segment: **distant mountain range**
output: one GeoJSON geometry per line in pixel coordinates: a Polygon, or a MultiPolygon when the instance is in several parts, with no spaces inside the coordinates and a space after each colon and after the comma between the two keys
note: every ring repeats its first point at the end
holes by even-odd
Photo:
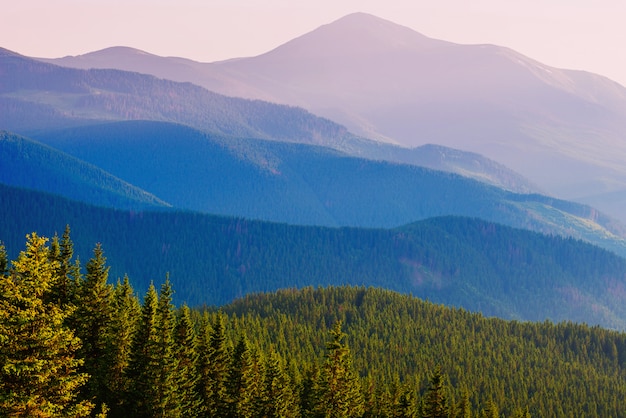
{"type": "MultiPolygon", "coordinates": [[[[116,48],[79,59],[84,65],[94,59],[102,64],[120,59],[178,74],[176,68],[205,77],[219,79],[223,89],[234,86],[263,98],[283,101],[275,93],[306,101],[284,105],[257,99],[229,97],[194,84],[118,69],[83,69],[62,67],[0,49],[0,214],[0,238],[15,252],[29,231],[51,235],[68,224],[77,231],[77,244],[85,258],[96,240],[104,243],[117,275],[130,274],[141,289],[169,273],[182,280],[176,287],[181,298],[195,304],[220,303],[253,292],[289,287],[349,284],[385,287],[491,315],[528,320],[567,319],[626,329],[622,290],[626,265],[626,227],[593,207],[548,196],[540,191],[563,174],[579,187],[585,177],[598,195],[620,202],[621,164],[606,165],[608,138],[619,133],[620,98],[591,76],[553,80],[528,59],[495,47],[467,47],[436,41],[371,16],[356,14],[301,37],[261,57],[210,64],[201,64],[116,48]],[[299,107],[333,100],[338,105],[360,102],[344,121],[360,133],[299,107]],[[504,153],[536,167],[532,181],[475,150],[504,153]],[[378,140],[390,138],[379,129],[387,124],[414,131],[415,149],[378,140]],[[589,132],[605,136],[583,153],[584,142],[579,136],[589,132]],[[473,152],[449,147],[442,138],[454,138],[458,145],[472,144],[473,152]],[[609,195],[596,181],[601,177],[614,182],[609,195]],[[403,80],[411,68],[417,80],[403,80]],[[613,254],[578,240],[609,249],[613,254]],[[509,228],[533,230],[549,236],[509,228]]],[[[614,159],[621,162],[621,145],[615,145],[614,159]]]]}
{"type": "Polygon", "coordinates": [[[175,122],[220,135],[322,145],[359,157],[418,165],[445,171],[453,172],[517,192],[535,192],[540,189],[518,174],[500,164],[473,153],[467,153],[439,146],[428,146],[411,150],[358,137],[348,132],[345,127],[311,114],[299,108],[222,96],[188,83],[177,83],[148,76],[116,70],[78,71],[39,62],[0,48],[0,66],[3,82],[0,86],[0,128],[28,135],[33,132],[119,120],[147,120],[175,122]]]}
{"type": "MultiPolygon", "coordinates": [[[[116,70],[85,70],[64,68],[30,59],[5,50],[0,55],[3,83],[0,88],[0,126],[24,133],[105,172],[160,200],[157,204],[211,213],[298,224],[371,227],[392,227],[433,216],[454,215],[478,217],[512,226],[581,238],[622,254],[626,245],[624,228],[591,208],[535,194],[523,195],[511,194],[502,189],[533,191],[533,185],[504,167],[477,155],[432,145],[410,150],[357,137],[341,126],[297,108],[257,101],[225,97],[191,84],[158,79],[153,76],[116,70]],[[492,187],[457,176],[425,169],[420,164],[461,174],[501,188],[492,187]],[[148,119],[159,122],[117,122],[128,119],[148,119]],[[311,148],[311,144],[324,145],[328,148],[311,148]]],[[[86,194],[81,200],[94,204],[104,204],[86,194]]],[[[59,193],[59,188],[47,189],[43,182],[36,189],[59,193]]],[[[6,178],[5,184],[24,186],[21,182],[6,178]]],[[[61,195],[76,199],[78,189],[61,195]]]]}
{"type": "Polygon", "coordinates": [[[626,139],[626,88],[603,77],[585,72],[558,69],[540,63],[509,49],[492,45],[460,45],[429,38],[410,29],[363,13],[357,13],[321,27],[260,56],[206,64],[180,58],[163,58],[128,48],[113,48],[76,57],[68,57],[47,61],[67,66],[86,68],[117,68],[147,73],[174,80],[192,82],[223,94],[300,106],[343,124],[359,135],[410,146],[432,143],[481,154],[515,170],[552,194],[589,203],[614,216],[626,221],[626,139]]]}
{"type": "MultiPolygon", "coordinates": [[[[206,133],[181,125],[144,121],[126,121],[34,133],[35,139],[84,163],[101,169],[110,174],[178,209],[305,225],[368,227],[394,227],[434,216],[453,215],[474,217],[526,229],[583,239],[626,256],[626,228],[590,207],[536,194],[517,194],[462,176],[410,165],[357,158],[335,150],[310,145],[228,137],[206,133]]],[[[428,146],[425,150],[437,155],[441,150],[428,146]]],[[[13,183],[8,175],[4,183],[22,186],[21,182],[13,183]]],[[[77,198],[57,190],[49,190],[71,198],[77,198]]],[[[82,201],[100,205],[86,196],[82,201]]],[[[78,172],[81,168],[72,168],[65,171],[78,172]]],[[[30,160],[24,158],[23,164],[30,165],[30,160]]],[[[45,185],[35,188],[45,191],[45,185]]],[[[56,166],[56,161],[51,159],[50,164],[56,166]]]]}

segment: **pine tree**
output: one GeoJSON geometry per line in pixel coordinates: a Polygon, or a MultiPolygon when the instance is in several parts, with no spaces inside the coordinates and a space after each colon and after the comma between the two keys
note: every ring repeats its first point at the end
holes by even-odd
{"type": "Polygon", "coordinates": [[[298,388],[298,393],[300,401],[299,407],[300,405],[301,416],[304,418],[312,418],[317,416],[316,408],[317,404],[317,398],[320,393],[320,388],[321,378],[319,369],[314,363],[311,368],[306,370],[298,388]]]}
{"type": "Polygon", "coordinates": [[[177,394],[181,409],[184,413],[184,417],[195,418],[200,415],[202,408],[201,399],[197,391],[198,379],[196,366],[198,359],[196,337],[190,309],[185,304],[179,312],[174,334],[175,356],[178,360],[177,375],[177,385],[178,389],[177,394]]]}
{"type": "Polygon", "coordinates": [[[272,349],[267,358],[265,370],[265,388],[263,396],[264,402],[263,417],[274,418],[282,417],[287,418],[292,417],[294,418],[300,415],[298,402],[294,393],[292,384],[284,369],[280,356],[272,349]]]}
{"type": "Polygon", "coordinates": [[[0,277],[0,416],[47,417],[77,417],[89,415],[93,406],[88,401],[76,401],[78,392],[89,376],[78,372],[81,361],[75,356],[81,342],[65,324],[68,313],[50,301],[50,293],[58,266],[56,261],[50,259],[46,239],[34,233],[27,236],[26,248],[13,263],[8,275],[0,277]]]}
{"type": "Polygon", "coordinates": [[[156,355],[156,348],[158,336],[156,328],[158,297],[155,287],[151,284],[146,293],[141,310],[141,316],[133,340],[128,370],[129,384],[130,388],[127,397],[127,401],[130,407],[130,415],[139,418],[143,417],[150,418],[155,416],[158,409],[157,403],[156,383],[158,379],[158,359],[156,355]]]}
{"type": "Polygon", "coordinates": [[[155,383],[156,400],[156,416],[173,418],[181,416],[181,410],[179,400],[177,396],[178,386],[178,376],[177,372],[178,366],[178,362],[174,347],[174,333],[175,321],[174,308],[172,302],[172,297],[173,291],[168,278],[165,283],[161,286],[156,313],[156,338],[155,351],[157,371],[157,379],[155,383]]]}
{"type": "Polygon", "coordinates": [[[471,409],[471,404],[468,391],[464,389],[461,394],[461,398],[458,407],[458,418],[472,418],[471,409]]]}
{"type": "Polygon", "coordinates": [[[60,242],[56,233],[51,242],[50,251],[50,258],[58,262],[56,275],[57,279],[53,285],[52,296],[62,307],[68,304],[75,304],[76,286],[80,280],[80,265],[77,259],[74,265],[72,261],[74,253],[73,243],[70,237],[70,228],[67,224],[60,242]]]}
{"type": "Polygon", "coordinates": [[[254,398],[259,394],[255,387],[256,378],[255,373],[254,360],[246,337],[243,334],[239,339],[233,351],[227,377],[226,384],[228,411],[228,416],[232,417],[250,418],[261,415],[257,407],[257,401],[259,400],[254,398]]]}
{"type": "Polygon", "coordinates": [[[341,320],[335,324],[330,333],[332,339],[326,345],[327,352],[326,359],[321,375],[320,393],[316,410],[322,417],[329,418],[360,417],[365,411],[358,378],[352,369],[352,361],[349,347],[342,342],[347,335],[341,331],[341,320]]]}
{"type": "Polygon", "coordinates": [[[437,366],[430,380],[430,385],[423,401],[422,418],[449,418],[449,412],[447,400],[446,390],[444,386],[444,377],[439,366],[437,366]]]}
{"type": "Polygon", "coordinates": [[[203,403],[203,416],[215,418],[227,416],[226,390],[226,380],[229,361],[228,351],[224,327],[224,317],[220,312],[216,318],[212,327],[208,323],[208,315],[205,314],[201,326],[199,338],[198,381],[199,392],[203,403]]]}
{"type": "Polygon", "coordinates": [[[496,404],[490,399],[486,403],[482,416],[485,418],[499,418],[499,410],[496,404]]]}
{"type": "Polygon", "coordinates": [[[105,390],[109,366],[107,362],[106,354],[109,328],[112,317],[112,296],[113,288],[108,282],[108,275],[109,271],[101,244],[97,243],[93,251],[93,257],[87,262],[85,279],[77,290],[77,307],[73,322],[76,328],[76,335],[82,340],[82,346],[78,353],[84,360],[84,370],[91,376],[87,384],[84,388],[84,395],[86,399],[94,400],[98,406],[104,401],[105,390]]]}
{"type": "Polygon", "coordinates": [[[125,276],[122,283],[118,280],[113,292],[112,309],[112,316],[108,332],[107,331],[106,354],[107,374],[104,401],[110,408],[109,417],[126,417],[128,413],[128,404],[124,396],[130,389],[129,377],[127,373],[131,355],[131,349],[139,318],[141,314],[141,307],[127,276],[125,276]]]}

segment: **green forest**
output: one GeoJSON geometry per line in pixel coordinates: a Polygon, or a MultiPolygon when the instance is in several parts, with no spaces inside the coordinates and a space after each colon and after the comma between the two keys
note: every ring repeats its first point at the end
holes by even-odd
{"type": "Polygon", "coordinates": [[[17,417],[404,417],[625,417],[623,401],[626,397],[626,334],[572,323],[504,321],[375,288],[341,287],[290,289],[250,295],[223,306],[174,306],[175,287],[167,276],[160,285],[152,284],[141,298],[134,291],[128,276],[113,282],[103,247],[98,243],[83,267],[67,228],[62,236],[48,239],[33,232],[27,236],[25,248],[11,262],[3,245],[0,251],[0,416],[17,417]]]}

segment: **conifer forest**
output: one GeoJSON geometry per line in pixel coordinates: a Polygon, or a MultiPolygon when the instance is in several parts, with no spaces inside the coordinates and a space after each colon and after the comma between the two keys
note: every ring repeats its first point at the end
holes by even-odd
{"type": "Polygon", "coordinates": [[[300,288],[248,295],[224,306],[174,306],[175,284],[166,276],[137,296],[128,277],[111,280],[104,248],[98,243],[85,263],[76,255],[68,226],[61,237],[45,238],[33,232],[27,236],[24,249],[11,261],[4,246],[0,246],[0,416],[15,417],[483,417],[623,417],[626,394],[626,334],[602,328],[570,323],[529,323],[490,318],[377,288],[354,287],[300,288]]]}

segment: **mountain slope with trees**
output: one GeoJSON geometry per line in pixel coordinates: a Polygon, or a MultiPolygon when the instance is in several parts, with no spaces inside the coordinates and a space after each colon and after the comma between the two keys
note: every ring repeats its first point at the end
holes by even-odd
{"type": "Polygon", "coordinates": [[[27,236],[26,249],[9,265],[4,247],[0,245],[0,343],[0,411],[1,415],[121,417],[125,416],[254,417],[428,417],[507,416],[525,418],[532,416],[587,416],[591,417],[622,416],[621,400],[626,396],[625,373],[626,334],[569,323],[560,324],[507,322],[433,304],[384,290],[360,287],[291,290],[249,296],[217,309],[192,309],[172,304],[173,284],[166,279],[158,290],[152,283],[140,302],[127,278],[114,285],[105,283],[109,266],[97,244],[84,273],[77,264],[67,227],[62,237],[49,240],[34,233],[27,236]],[[37,366],[45,363],[46,385],[37,384],[37,366]]]}
{"type": "MultiPolygon", "coordinates": [[[[39,133],[34,136],[43,142],[99,167],[155,195],[179,208],[209,213],[297,224],[336,226],[393,227],[434,216],[453,215],[476,217],[512,226],[583,239],[625,255],[624,227],[589,207],[540,195],[514,194],[465,177],[410,165],[356,158],[327,148],[208,134],[184,126],[149,122],[123,122],[114,124],[39,133]]],[[[446,151],[433,147],[428,153],[435,156],[446,151]]],[[[448,159],[456,158],[451,151],[448,159]]]]}
{"type": "Polygon", "coordinates": [[[0,182],[7,185],[32,189],[56,194],[69,198],[101,206],[140,210],[149,208],[168,207],[171,206],[151,194],[108,173],[99,168],[30,139],[5,132],[0,130],[0,182]]]}
{"type": "Polygon", "coordinates": [[[152,281],[160,281],[167,276],[177,283],[175,299],[194,306],[200,304],[221,304],[250,293],[295,287],[341,285],[345,284],[381,287],[490,315],[523,320],[571,320],[626,330],[623,290],[626,286],[626,261],[614,254],[577,240],[546,236],[475,219],[450,217],[432,219],[393,229],[328,228],[297,226],[182,212],[126,212],[88,206],[51,195],[1,186],[0,210],[6,221],[0,225],[0,238],[12,256],[30,230],[46,236],[59,235],[67,223],[71,226],[78,253],[85,254],[99,241],[112,266],[111,279],[128,274],[139,291],[144,292],[152,281]]]}

